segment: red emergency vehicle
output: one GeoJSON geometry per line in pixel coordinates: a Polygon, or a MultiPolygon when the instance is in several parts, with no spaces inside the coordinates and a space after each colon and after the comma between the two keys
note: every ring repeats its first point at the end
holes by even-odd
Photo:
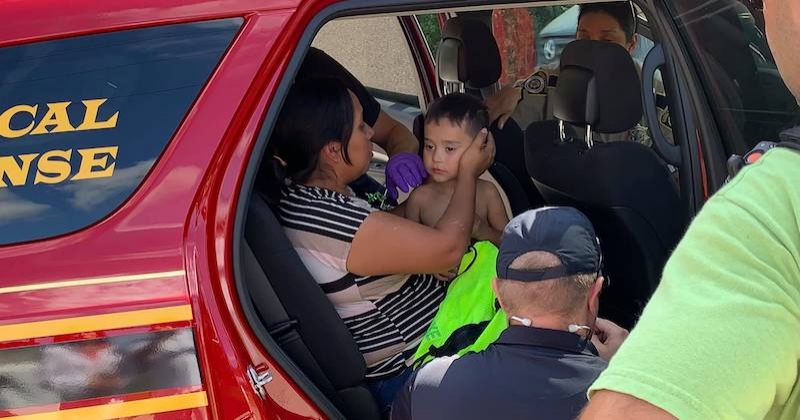
{"type": "MultiPolygon", "coordinates": [[[[308,315],[342,323],[311,304],[305,309],[258,289],[279,273],[264,267],[253,273],[245,243],[248,207],[260,161],[282,101],[307,50],[332,22],[346,25],[328,41],[329,53],[352,71],[398,119],[408,124],[449,86],[436,77],[436,35],[419,24],[470,15],[503,33],[502,59],[520,72],[511,30],[496,19],[525,18],[525,28],[535,28],[535,16],[557,16],[573,4],[489,1],[335,0],[159,0],[75,1],[30,0],[2,2],[0,33],[0,416],[24,419],[243,419],[374,418],[363,383],[363,365],[332,372],[321,353],[345,354],[353,343],[325,342],[308,330],[308,315]],[[385,67],[409,75],[410,87],[399,88],[367,71],[385,67]],[[284,323],[266,321],[264,309],[285,311],[284,323]],[[393,60],[396,51],[404,55],[405,70],[393,60]]],[[[761,140],[773,139],[798,116],[797,106],[781,83],[763,36],[759,8],[747,1],[638,0],[638,34],[654,42],[652,58],[664,84],[674,146],[660,150],[660,158],[674,169],[687,220],[725,179],[725,157],[742,153],[761,140]]],[[[522,33],[518,42],[534,57],[532,35],[522,33]]],[[[644,94],[645,114],[655,112],[656,101],[644,94]]],[[[506,80],[526,76],[507,73],[506,80]]],[[[512,201],[521,197],[505,190],[512,201]]]]}

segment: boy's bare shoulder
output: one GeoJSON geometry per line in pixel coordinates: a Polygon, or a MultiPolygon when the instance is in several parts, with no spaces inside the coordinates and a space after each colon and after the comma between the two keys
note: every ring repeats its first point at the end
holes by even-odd
{"type": "Polygon", "coordinates": [[[430,184],[423,184],[412,190],[407,199],[411,202],[419,203],[428,201],[437,194],[436,189],[430,184]]]}
{"type": "Polygon", "coordinates": [[[479,194],[485,196],[499,194],[499,192],[495,184],[490,181],[482,179],[478,179],[477,186],[477,190],[479,194]]]}

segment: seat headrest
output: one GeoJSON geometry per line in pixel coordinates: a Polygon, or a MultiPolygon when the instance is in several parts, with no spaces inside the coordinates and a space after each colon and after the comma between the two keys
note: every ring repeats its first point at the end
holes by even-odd
{"type": "Polygon", "coordinates": [[[445,25],[439,45],[437,57],[437,72],[440,79],[446,82],[454,82],[463,83],[468,89],[481,89],[496,83],[501,76],[502,68],[498,46],[490,28],[478,20],[462,17],[448,19],[445,25]]]}
{"type": "Polygon", "coordinates": [[[556,118],[575,125],[591,125],[594,132],[615,133],[626,131],[638,124],[642,117],[642,99],[639,74],[631,56],[624,48],[617,44],[605,41],[577,40],[567,45],[561,55],[559,76],[555,93],[553,113],[556,118]]]}

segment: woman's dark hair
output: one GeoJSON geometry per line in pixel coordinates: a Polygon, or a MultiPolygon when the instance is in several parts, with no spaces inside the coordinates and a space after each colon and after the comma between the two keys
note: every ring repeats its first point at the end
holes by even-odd
{"type": "Polygon", "coordinates": [[[341,142],[342,157],[349,164],[348,144],[353,130],[354,108],[352,100],[344,83],[335,78],[326,77],[322,78],[309,78],[298,81],[292,86],[280,112],[270,146],[273,154],[267,158],[277,157],[284,164],[285,175],[297,183],[306,182],[319,165],[320,153],[324,146],[333,141],[341,142]]]}
{"type": "Polygon", "coordinates": [[[635,24],[636,19],[634,15],[632,2],[624,1],[617,2],[597,3],[586,4],[580,5],[579,20],[587,13],[602,12],[612,16],[619,24],[626,36],[626,39],[629,43],[632,39],[636,29],[635,24]]]}

